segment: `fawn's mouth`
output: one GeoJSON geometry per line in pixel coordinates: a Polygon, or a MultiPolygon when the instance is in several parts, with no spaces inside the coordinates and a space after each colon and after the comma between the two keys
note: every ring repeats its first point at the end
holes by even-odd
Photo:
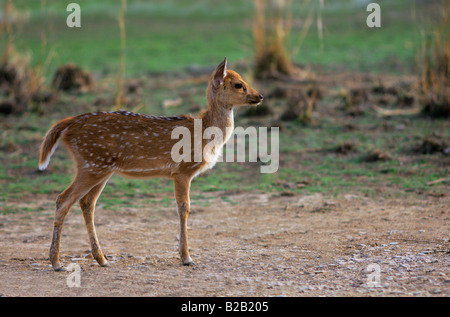
{"type": "Polygon", "coordinates": [[[255,106],[260,106],[258,105],[262,104],[264,98],[263,95],[259,95],[248,99],[249,104],[255,106]]]}

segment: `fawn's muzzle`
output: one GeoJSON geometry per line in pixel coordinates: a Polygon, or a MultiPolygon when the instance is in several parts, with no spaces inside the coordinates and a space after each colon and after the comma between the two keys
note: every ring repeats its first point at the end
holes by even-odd
{"type": "Polygon", "coordinates": [[[251,104],[256,104],[256,105],[261,103],[262,102],[264,98],[263,95],[259,94],[258,95],[254,95],[249,97],[248,99],[248,103],[251,104]]]}

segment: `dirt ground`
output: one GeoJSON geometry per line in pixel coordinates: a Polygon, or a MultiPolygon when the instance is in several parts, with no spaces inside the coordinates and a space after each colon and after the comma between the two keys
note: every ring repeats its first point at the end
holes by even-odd
{"type": "MultiPolygon", "coordinates": [[[[61,259],[66,268],[72,261],[81,267],[79,287],[69,287],[75,272],[53,272],[48,257],[54,210],[42,211],[38,217],[30,214],[19,213],[0,216],[0,296],[269,296],[450,296],[449,227],[449,197],[426,197],[414,199],[400,199],[380,200],[349,194],[339,198],[330,199],[320,194],[287,197],[264,194],[215,192],[205,193],[211,203],[209,207],[198,206],[195,201],[191,201],[192,211],[188,223],[191,255],[197,266],[182,266],[177,255],[177,237],[178,223],[175,208],[167,208],[153,216],[151,207],[139,209],[104,210],[100,201],[96,213],[96,225],[100,243],[110,262],[110,267],[100,267],[91,257],[87,234],[79,207],[73,207],[66,219],[62,240],[61,259]]],[[[36,207],[53,206],[52,197],[41,197],[32,204],[36,207]]]]}

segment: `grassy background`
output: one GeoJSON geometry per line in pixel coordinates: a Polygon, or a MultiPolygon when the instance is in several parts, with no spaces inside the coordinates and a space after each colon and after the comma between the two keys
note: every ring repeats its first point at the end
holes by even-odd
{"type": "MultiPolygon", "coordinates": [[[[280,133],[280,170],[273,174],[259,174],[259,163],[218,163],[213,170],[197,178],[192,185],[192,198],[200,205],[208,206],[207,192],[221,191],[225,200],[227,193],[245,191],[269,192],[275,195],[307,194],[317,192],[333,195],[359,193],[380,197],[424,194],[441,195],[449,191],[445,182],[431,187],[426,183],[449,175],[447,159],[440,154],[428,155],[412,155],[409,149],[434,131],[450,138],[449,121],[398,117],[379,119],[369,112],[359,117],[350,117],[344,114],[329,113],[326,109],[336,105],[336,100],[326,99],[321,104],[313,124],[305,127],[297,122],[286,123],[280,133]],[[361,159],[366,152],[376,147],[390,153],[394,159],[385,162],[367,163],[361,159]],[[327,150],[348,139],[357,143],[357,151],[344,156],[327,150]],[[349,132],[343,128],[350,123],[359,128],[349,132]],[[394,129],[401,124],[404,129],[394,129]]],[[[63,94],[55,105],[42,116],[32,112],[20,117],[0,118],[0,213],[10,213],[29,209],[19,204],[27,195],[56,197],[71,181],[72,163],[64,147],[60,147],[52,158],[49,172],[36,174],[38,145],[51,124],[65,116],[99,110],[95,102],[100,98],[110,99],[113,95],[114,79],[119,66],[120,42],[117,17],[121,1],[97,1],[79,0],[82,9],[82,27],[70,29],[65,24],[66,14],[64,1],[47,1],[44,8],[39,1],[16,0],[15,5],[30,12],[30,19],[17,33],[15,45],[19,51],[30,53],[34,65],[52,55],[47,74],[48,81],[58,65],[71,61],[94,73],[101,90],[81,95],[63,94]]],[[[126,73],[129,78],[135,77],[149,79],[140,98],[140,112],[167,115],[192,112],[192,104],[205,107],[205,83],[197,84],[190,82],[174,85],[173,81],[189,74],[189,66],[212,67],[227,56],[232,66],[239,60],[250,66],[253,56],[252,22],[253,6],[251,1],[187,1],[183,0],[149,1],[128,0],[126,19],[126,73]],[[161,101],[185,94],[181,107],[166,109],[161,106],[161,101]],[[175,77],[149,76],[167,72],[178,72],[175,77]]],[[[299,52],[292,59],[321,73],[344,71],[369,72],[373,75],[381,74],[414,75],[415,56],[420,32],[436,13],[433,1],[377,1],[382,6],[382,29],[367,29],[364,1],[326,1],[322,14],[325,28],[323,43],[319,40],[316,27],[312,27],[302,45],[298,46],[302,22],[309,14],[318,15],[317,0],[307,8],[299,1],[293,1],[293,27],[289,46],[299,52]]],[[[113,176],[100,201],[111,208],[173,205],[172,182],[168,180],[131,180],[113,176]]],[[[266,118],[257,122],[241,117],[239,110],[236,125],[268,125],[266,118]]],[[[251,72],[248,66],[243,72],[248,78],[251,72]]],[[[285,101],[281,101],[274,106],[281,107],[285,101]]]]}
{"type": "MultiPolygon", "coordinates": [[[[252,1],[185,0],[153,1],[128,0],[126,15],[126,26],[127,42],[126,49],[127,71],[129,75],[140,74],[142,70],[157,71],[175,70],[193,65],[209,66],[226,55],[231,61],[252,59],[253,53],[253,42],[251,30],[254,11],[252,1]]],[[[424,24],[433,20],[435,1],[378,1],[382,9],[382,27],[370,29],[366,25],[366,1],[342,0],[333,2],[325,1],[325,8],[321,12],[317,0],[306,6],[304,1],[293,1],[292,10],[293,29],[290,38],[290,46],[298,52],[293,58],[297,62],[309,65],[313,63],[324,67],[342,65],[349,69],[382,72],[404,72],[413,70],[417,39],[424,24]],[[324,32],[323,42],[319,40],[316,23],[312,25],[306,37],[299,47],[299,39],[305,19],[310,15],[316,19],[320,11],[323,16],[324,32]]],[[[65,10],[66,3],[62,1],[47,1],[43,8],[40,1],[16,0],[17,7],[29,10],[31,14],[30,21],[23,27],[17,40],[19,48],[32,51],[35,62],[51,49],[55,54],[53,66],[72,61],[93,71],[117,71],[120,48],[118,14],[121,6],[120,1],[97,1],[79,0],[82,16],[82,28],[71,28],[65,27],[65,20],[68,14],[65,10]],[[42,55],[41,41],[45,38],[47,45],[42,55]]]]}

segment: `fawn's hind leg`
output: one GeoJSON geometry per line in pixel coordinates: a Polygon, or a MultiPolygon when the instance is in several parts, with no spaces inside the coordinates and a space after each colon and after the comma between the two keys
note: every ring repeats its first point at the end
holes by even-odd
{"type": "Polygon", "coordinates": [[[54,224],[52,237],[52,241],[49,254],[49,258],[52,265],[55,271],[61,271],[62,269],[59,259],[60,244],[62,228],[65,218],[72,205],[80,198],[74,195],[74,187],[75,186],[71,185],[63,192],[58,196],[56,203],[56,207],[54,224]]]}
{"type": "Polygon", "coordinates": [[[106,259],[103,254],[97,238],[97,236],[94,224],[94,214],[96,202],[102,191],[108,179],[99,184],[93,187],[84,197],[80,199],[79,203],[83,213],[83,215],[88,233],[91,246],[91,249],[93,256],[100,266],[107,266],[109,265],[106,259]]]}
{"type": "Polygon", "coordinates": [[[59,259],[60,243],[63,224],[66,216],[72,205],[76,202],[94,187],[105,179],[104,177],[100,178],[94,178],[84,174],[85,173],[78,173],[71,185],[57,197],[54,224],[51,247],[50,246],[49,259],[55,271],[61,271],[62,269],[59,259]]]}

